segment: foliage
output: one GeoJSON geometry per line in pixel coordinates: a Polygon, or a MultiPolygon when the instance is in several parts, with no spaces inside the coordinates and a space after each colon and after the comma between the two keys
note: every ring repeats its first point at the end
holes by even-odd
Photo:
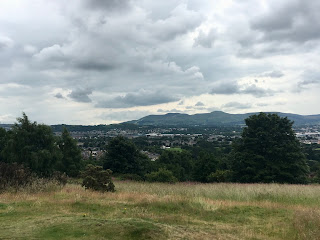
{"type": "Polygon", "coordinates": [[[232,172],[229,170],[219,170],[219,169],[215,171],[208,175],[207,180],[209,182],[229,182],[231,180],[232,172]]]}
{"type": "Polygon", "coordinates": [[[175,151],[163,151],[163,152],[157,161],[155,162],[157,169],[162,168],[166,169],[171,171],[176,178],[180,181],[191,181],[192,179],[193,163],[192,157],[190,153],[186,151],[179,152],[175,151]]]}
{"type": "Polygon", "coordinates": [[[66,174],[63,174],[59,172],[54,172],[51,176],[44,178],[37,177],[34,173],[32,173],[30,169],[25,167],[21,164],[13,163],[13,164],[2,162],[0,162],[0,191],[31,192],[41,192],[55,190],[60,187],[65,186],[67,182],[67,178],[66,174]]]}
{"type": "Polygon", "coordinates": [[[234,145],[234,149],[232,155],[232,169],[234,173],[234,181],[241,182],[263,182],[268,183],[272,182],[285,183],[306,183],[307,180],[308,168],[305,157],[302,152],[298,141],[292,129],[293,122],[286,118],[282,118],[275,114],[269,114],[261,113],[258,115],[253,115],[245,120],[247,127],[243,129],[242,137],[238,143],[234,145]]]}
{"type": "Polygon", "coordinates": [[[136,174],[121,174],[119,177],[120,180],[124,180],[139,181],[143,181],[143,178],[140,176],[136,174]]]}
{"type": "Polygon", "coordinates": [[[58,184],[62,186],[65,186],[66,185],[68,181],[68,177],[66,173],[58,172],[60,171],[55,171],[50,177],[51,180],[57,181],[58,184]]]}
{"type": "Polygon", "coordinates": [[[85,170],[82,174],[83,180],[82,187],[83,185],[86,189],[90,189],[103,192],[109,192],[109,191],[113,192],[115,191],[115,187],[112,181],[111,177],[112,171],[108,169],[107,170],[103,170],[102,166],[98,166],[88,165],[85,170]]]}
{"type": "Polygon", "coordinates": [[[11,130],[6,133],[6,139],[1,155],[2,161],[9,163],[15,163],[22,164],[30,169],[31,171],[43,176],[49,176],[55,169],[56,164],[62,156],[56,143],[56,139],[54,136],[50,127],[42,124],[38,124],[35,122],[30,122],[27,116],[23,112],[23,117],[17,119],[19,123],[15,123],[11,130]]]}
{"type": "Polygon", "coordinates": [[[64,172],[71,177],[77,177],[82,166],[82,161],[81,152],[77,145],[77,141],[73,139],[66,128],[64,128],[60,139],[59,140],[58,144],[60,149],[62,153],[62,157],[60,161],[58,162],[57,167],[59,171],[64,172]]]}
{"type": "Polygon", "coordinates": [[[7,190],[11,188],[17,190],[23,187],[24,187],[32,182],[34,177],[30,169],[24,167],[23,165],[15,163],[11,164],[3,162],[0,162],[0,191],[2,191],[7,190]]]}
{"type": "Polygon", "coordinates": [[[175,177],[174,176],[172,172],[166,169],[162,168],[159,169],[159,170],[155,172],[151,172],[150,174],[146,174],[146,180],[149,182],[161,182],[174,183],[178,181],[179,180],[175,177]]]}
{"type": "Polygon", "coordinates": [[[196,158],[193,174],[193,180],[201,182],[207,182],[208,180],[207,178],[209,174],[216,171],[218,163],[218,160],[214,155],[206,153],[207,152],[201,152],[201,154],[196,158]]]}
{"type": "Polygon", "coordinates": [[[116,174],[136,174],[140,176],[144,176],[150,168],[150,161],[147,156],[143,155],[136,147],[134,143],[128,139],[121,136],[112,139],[108,144],[106,148],[107,150],[104,160],[104,164],[103,165],[104,169],[110,169],[116,174]]]}
{"type": "Polygon", "coordinates": [[[66,129],[63,132],[61,138],[55,137],[50,127],[43,124],[38,124],[29,120],[24,112],[22,118],[18,118],[12,129],[7,132],[4,129],[0,128],[0,162],[13,163],[22,164],[40,177],[51,177],[53,173],[57,170],[73,177],[77,176],[79,171],[82,166],[82,162],[80,149],[77,147],[76,142],[70,135],[66,129]]]}

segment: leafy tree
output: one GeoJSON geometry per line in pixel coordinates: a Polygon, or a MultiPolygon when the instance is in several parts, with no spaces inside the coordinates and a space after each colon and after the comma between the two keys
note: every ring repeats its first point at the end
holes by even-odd
{"type": "Polygon", "coordinates": [[[207,180],[209,182],[229,182],[231,180],[231,176],[232,172],[229,170],[221,170],[219,169],[215,171],[208,175],[207,180]]]}
{"type": "Polygon", "coordinates": [[[54,170],[56,164],[62,156],[57,145],[56,140],[50,127],[42,124],[38,124],[30,121],[24,112],[22,118],[17,119],[18,123],[15,123],[11,130],[6,133],[7,139],[3,148],[2,155],[4,162],[22,164],[30,169],[37,174],[46,176],[51,174],[54,170]]]}
{"type": "Polygon", "coordinates": [[[193,180],[201,182],[207,182],[208,180],[207,178],[211,173],[216,171],[218,165],[218,161],[216,157],[213,155],[202,151],[196,160],[194,165],[193,176],[193,180]]]}
{"type": "Polygon", "coordinates": [[[108,144],[106,148],[107,150],[104,161],[103,165],[104,169],[110,169],[116,174],[138,174],[139,176],[143,176],[149,171],[150,167],[150,160],[137,149],[133,142],[121,136],[112,139],[108,144]]]}
{"type": "Polygon", "coordinates": [[[158,169],[163,168],[171,171],[176,178],[180,181],[188,181],[192,180],[193,162],[192,157],[190,153],[186,151],[179,152],[175,151],[164,151],[159,158],[155,163],[158,169]]]}
{"type": "Polygon", "coordinates": [[[3,150],[6,144],[7,140],[7,133],[5,129],[4,128],[0,128],[0,162],[3,161],[4,161],[2,154],[3,156],[3,150]]]}
{"type": "Polygon", "coordinates": [[[282,118],[275,114],[269,114],[261,113],[258,115],[253,115],[245,120],[247,127],[243,128],[242,138],[234,147],[232,155],[232,166],[234,181],[241,182],[263,182],[268,183],[272,182],[285,183],[305,183],[307,179],[308,169],[305,157],[301,150],[300,145],[292,129],[293,122],[286,118],[282,118]]]}
{"type": "Polygon", "coordinates": [[[62,157],[57,166],[58,170],[62,172],[65,172],[68,176],[75,177],[77,176],[82,166],[82,163],[81,150],[78,148],[76,140],[73,139],[66,128],[64,128],[60,139],[59,140],[59,147],[62,153],[62,157]]]}
{"type": "Polygon", "coordinates": [[[170,171],[166,169],[160,168],[159,170],[155,172],[151,172],[150,174],[146,174],[146,180],[150,182],[161,182],[174,183],[178,181],[176,177],[174,177],[173,173],[170,171]]]}
{"type": "Polygon", "coordinates": [[[112,181],[111,177],[112,171],[108,169],[106,170],[102,170],[104,169],[100,166],[96,166],[89,164],[86,168],[84,172],[82,173],[83,181],[82,186],[83,186],[87,189],[91,189],[93,190],[105,192],[109,192],[109,191],[113,192],[115,191],[115,187],[112,181]]]}

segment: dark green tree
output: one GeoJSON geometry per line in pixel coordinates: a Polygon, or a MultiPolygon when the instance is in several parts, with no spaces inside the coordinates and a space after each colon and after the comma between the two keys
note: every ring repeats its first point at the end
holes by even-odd
{"type": "Polygon", "coordinates": [[[144,176],[149,171],[151,162],[145,155],[141,154],[139,150],[136,147],[133,142],[126,138],[120,136],[112,139],[108,144],[106,148],[107,151],[105,156],[103,165],[104,169],[110,169],[116,174],[136,174],[140,176],[144,176]]]}
{"type": "Polygon", "coordinates": [[[90,189],[98,191],[107,192],[114,192],[115,190],[115,186],[112,181],[111,175],[112,171],[108,169],[106,170],[102,170],[104,169],[100,166],[96,166],[89,164],[86,168],[82,175],[83,180],[82,187],[83,185],[86,189],[90,189]]]}
{"type": "Polygon", "coordinates": [[[261,114],[251,116],[245,120],[247,127],[243,128],[242,138],[238,143],[234,144],[234,148],[232,154],[232,162],[233,180],[237,182],[260,182],[269,183],[273,182],[282,183],[306,183],[308,171],[308,167],[306,163],[306,159],[303,153],[292,129],[293,122],[286,118],[282,118],[275,114],[271,114],[259,113],[261,114]]]}
{"type": "Polygon", "coordinates": [[[62,159],[58,162],[57,167],[59,171],[64,172],[69,176],[74,177],[78,175],[80,170],[82,166],[82,162],[81,151],[77,145],[77,141],[71,137],[71,136],[66,128],[64,128],[60,139],[59,140],[59,147],[61,151],[62,155],[62,159]]]}
{"type": "Polygon", "coordinates": [[[168,170],[172,172],[175,177],[180,181],[189,181],[193,180],[192,176],[193,170],[193,162],[191,154],[187,151],[178,152],[176,151],[171,151],[165,150],[161,155],[155,164],[156,164],[157,169],[163,168],[168,170]]]}
{"type": "Polygon", "coordinates": [[[18,118],[11,130],[6,133],[6,141],[2,152],[3,162],[23,164],[26,167],[30,168],[34,172],[42,176],[50,175],[54,170],[56,164],[62,156],[56,143],[56,140],[50,127],[42,124],[38,124],[30,121],[24,112],[22,118],[18,118]]]}
{"type": "Polygon", "coordinates": [[[207,177],[213,172],[215,172],[218,166],[218,159],[212,154],[210,154],[206,152],[201,152],[197,158],[196,157],[194,166],[193,175],[193,180],[201,182],[206,182],[208,181],[207,177]]]}
{"type": "Polygon", "coordinates": [[[159,170],[155,172],[151,172],[150,174],[146,174],[146,181],[151,182],[161,182],[172,183],[176,183],[178,181],[176,177],[174,177],[173,173],[170,171],[166,169],[160,168],[159,170]]]}
{"type": "Polygon", "coordinates": [[[4,160],[3,156],[4,152],[3,151],[5,147],[7,140],[7,133],[5,129],[4,128],[0,128],[0,162],[3,162],[4,160]]]}

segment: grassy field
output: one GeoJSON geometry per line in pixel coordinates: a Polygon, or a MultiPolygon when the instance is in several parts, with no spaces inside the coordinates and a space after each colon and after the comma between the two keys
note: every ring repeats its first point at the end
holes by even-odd
{"type": "Polygon", "coordinates": [[[6,193],[0,194],[0,239],[157,239],[263,239],[320,239],[320,186],[286,185],[268,184],[203,184],[181,183],[172,185],[168,184],[128,182],[115,181],[117,191],[113,193],[101,193],[84,190],[80,185],[68,184],[64,188],[49,192],[35,193],[6,193]]]}

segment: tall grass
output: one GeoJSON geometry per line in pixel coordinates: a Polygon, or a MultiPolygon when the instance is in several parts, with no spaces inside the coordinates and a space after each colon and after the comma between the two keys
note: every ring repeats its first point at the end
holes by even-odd
{"type": "Polygon", "coordinates": [[[210,184],[188,183],[169,184],[153,183],[148,183],[119,181],[116,184],[118,191],[123,192],[142,193],[146,193],[158,196],[158,197],[169,196],[179,196],[187,199],[190,198],[204,198],[214,200],[225,200],[241,202],[270,202],[297,205],[320,206],[320,185],[298,185],[276,184],[244,184],[226,183],[210,184]]]}
{"type": "Polygon", "coordinates": [[[320,239],[320,185],[314,185],[244,184],[206,184],[184,183],[172,184],[123,181],[115,181],[116,193],[102,193],[86,190],[78,184],[68,184],[63,188],[56,188],[51,191],[33,192],[4,193],[0,195],[0,239],[114,239],[262,239],[320,239]]]}

